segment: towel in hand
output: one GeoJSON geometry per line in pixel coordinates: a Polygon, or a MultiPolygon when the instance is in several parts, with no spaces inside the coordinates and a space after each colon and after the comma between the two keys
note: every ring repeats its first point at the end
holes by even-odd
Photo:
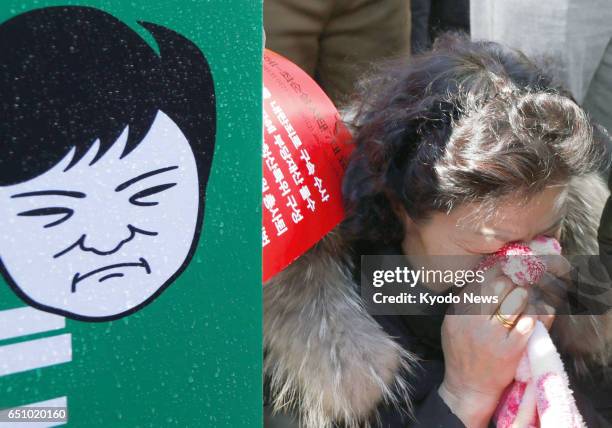
{"type": "MultiPolygon", "coordinates": [[[[538,320],[529,340],[526,351],[519,364],[514,382],[507,388],[499,404],[495,414],[496,428],[581,428],[586,426],[576,406],[564,366],[546,327],[538,320]]],[[[526,287],[538,283],[546,270],[546,261],[540,256],[551,255],[560,255],[561,247],[555,239],[546,237],[539,237],[529,243],[517,242],[508,244],[480,264],[479,269],[485,269],[499,263],[503,272],[517,285],[526,287]]]]}

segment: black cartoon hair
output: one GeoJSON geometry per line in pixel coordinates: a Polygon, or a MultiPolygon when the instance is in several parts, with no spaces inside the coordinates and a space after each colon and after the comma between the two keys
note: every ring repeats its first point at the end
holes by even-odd
{"type": "Polygon", "coordinates": [[[0,187],[29,180],[52,168],[72,149],[76,149],[71,166],[77,163],[96,140],[100,138],[100,149],[94,162],[108,150],[128,125],[130,133],[123,157],[140,143],[150,128],[158,110],[162,110],[176,123],[188,140],[196,157],[200,185],[203,190],[208,179],[214,146],[216,117],[213,81],[207,61],[196,45],[176,32],[155,24],[139,22],[154,38],[159,48],[159,54],[132,29],[108,13],[91,7],[65,6],[37,9],[17,16],[0,25],[0,104],[0,187]]]}

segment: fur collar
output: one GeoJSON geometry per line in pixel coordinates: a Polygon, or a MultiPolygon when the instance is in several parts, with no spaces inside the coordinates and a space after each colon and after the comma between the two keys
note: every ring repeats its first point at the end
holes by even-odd
{"type": "MultiPolygon", "coordinates": [[[[274,411],[293,411],[300,415],[301,426],[309,428],[327,428],[338,422],[348,427],[366,426],[381,399],[410,409],[409,392],[411,386],[405,384],[405,371],[410,372],[418,363],[417,358],[394,341],[364,309],[352,278],[352,264],[348,249],[337,231],[332,231],[317,245],[264,285],[264,374],[269,382],[271,402],[274,411]]],[[[605,185],[599,177],[593,175],[575,180],[569,187],[569,212],[563,234],[562,244],[566,254],[599,254],[596,238],[600,215],[608,193],[605,185]]],[[[608,361],[612,342],[612,312],[605,316],[558,316],[552,331],[559,347],[572,355],[577,369],[585,371],[587,363],[608,361]]]]}

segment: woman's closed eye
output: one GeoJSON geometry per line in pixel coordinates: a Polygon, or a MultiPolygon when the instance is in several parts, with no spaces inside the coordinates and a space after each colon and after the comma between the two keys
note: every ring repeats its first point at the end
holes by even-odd
{"type": "Polygon", "coordinates": [[[154,206],[160,203],[157,201],[143,201],[142,199],[146,198],[151,196],[165,191],[175,186],[178,183],[168,183],[164,184],[153,186],[137,192],[132,195],[129,199],[129,202],[135,205],[140,206],[154,206]]]}
{"type": "Polygon", "coordinates": [[[66,221],[74,214],[74,210],[66,207],[45,207],[21,212],[16,215],[21,216],[29,217],[50,216],[56,216],[61,215],[62,217],[44,225],[43,227],[47,228],[56,226],[66,221]]]}
{"type": "MultiPolygon", "coordinates": [[[[507,241],[496,239],[482,244],[471,250],[466,250],[471,254],[476,254],[484,256],[490,255],[494,254],[507,244],[514,241],[507,241]]],[[[559,235],[561,230],[559,226],[557,228],[539,235],[537,236],[544,236],[550,238],[559,239],[559,235]]]]}

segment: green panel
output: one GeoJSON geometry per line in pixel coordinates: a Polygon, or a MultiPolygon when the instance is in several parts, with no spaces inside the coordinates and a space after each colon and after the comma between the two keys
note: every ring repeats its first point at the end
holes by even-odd
{"type": "MultiPolygon", "coordinates": [[[[65,329],[0,342],[0,346],[63,333],[72,334],[72,362],[0,377],[0,409],[67,396],[70,415],[69,426],[81,427],[196,426],[234,427],[243,426],[261,426],[262,317],[261,304],[261,219],[260,215],[261,185],[261,2],[249,0],[176,0],[38,1],[18,0],[1,2],[0,17],[2,21],[32,9],[56,5],[87,5],[106,11],[131,27],[151,44],[153,39],[136,21],[148,21],[171,29],[197,44],[208,60],[214,80],[217,110],[217,132],[214,159],[208,186],[203,229],[196,252],[189,266],[159,297],[138,312],[114,321],[88,322],[66,319],[65,329]]],[[[0,310],[26,306],[0,277],[0,310]]],[[[6,253],[7,248],[0,248],[0,256],[6,253]]]]}

